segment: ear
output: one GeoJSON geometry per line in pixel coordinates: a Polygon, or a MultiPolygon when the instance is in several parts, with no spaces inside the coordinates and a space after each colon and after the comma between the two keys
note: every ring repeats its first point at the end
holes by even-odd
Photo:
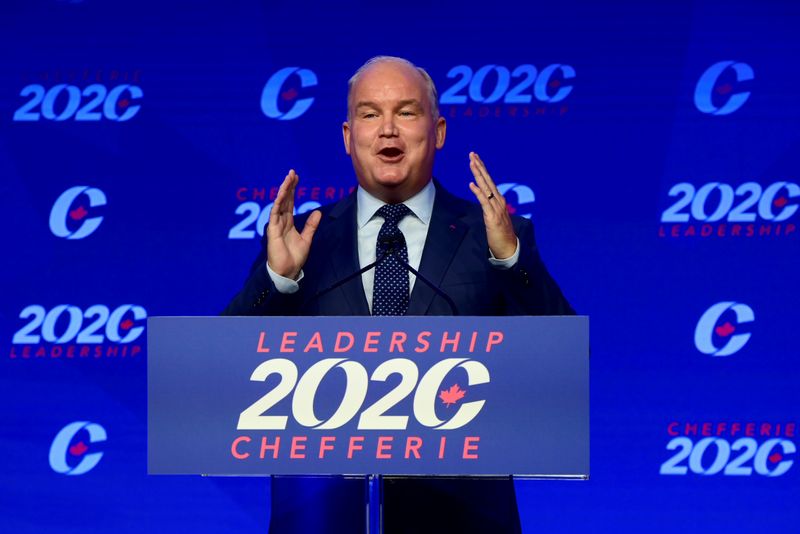
{"type": "Polygon", "coordinates": [[[345,147],[346,153],[351,156],[350,145],[350,139],[351,133],[350,126],[348,122],[344,122],[342,126],[343,139],[345,147]]]}
{"type": "Polygon", "coordinates": [[[436,148],[440,149],[444,146],[446,135],[446,120],[442,117],[438,117],[435,127],[436,131],[436,148]]]}

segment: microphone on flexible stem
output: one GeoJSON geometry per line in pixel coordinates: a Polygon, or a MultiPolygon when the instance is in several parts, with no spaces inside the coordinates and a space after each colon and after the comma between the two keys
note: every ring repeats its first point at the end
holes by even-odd
{"type": "Polygon", "coordinates": [[[454,316],[459,315],[457,308],[452,298],[444,292],[401,258],[397,253],[405,242],[404,236],[400,233],[399,235],[387,236],[378,240],[382,247],[379,247],[379,254],[375,261],[367,265],[344,278],[325,288],[319,291],[307,301],[303,305],[302,309],[306,309],[309,305],[323,296],[340,287],[351,280],[376,267],[390,256],[394,255],[400,264],[422,281],[447,302],[454,316]]]}
{"type": "Polygon", "coordinates": [[[438,295],[446,301],[451,309],[452,314],[455,316],[459,315],[457,308],[452,298],[443,291],[436,285],[430,281],[396,254],[400,249],[400,247],[406,243],[403,234],[399,234],[392,236],[387,236],[378,240],[384,247],[384,254],[381,259],[393,254],[401,265],[421,280],[438,295]]]}
{"type": "Polygon", "coordinates": [[[374,268],[386,259],[390,254],[386,252],[382,252],[376,259],[376,260],[351,274],[329,286],[319,291],[308,300],[303,306],[303,310],[310,304],[323,296],[336,289],[353,279],[369,270],[374,268]]]}

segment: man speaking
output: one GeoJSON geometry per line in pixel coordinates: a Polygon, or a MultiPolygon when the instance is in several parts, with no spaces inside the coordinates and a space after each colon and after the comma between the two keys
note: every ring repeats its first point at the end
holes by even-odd
{"type": "MultiPolygon", "coordinates": [[[[469,153],[469,167],[474,180],[468,185],[479,204],[463,201],[444,190],[432,177],[435,153],[445,145],[446,121],[439,115],[437,91],[428,73],[402,58],[380,56],[367,61],[349,81],[347,122],[342,125],[345,150],[351,158],[359,186],[355,193],[335,204],[326,206],[294,223],[294,194],[300,178],[292,169],[285,178],[276,196],[265,235],[265,246],[243,288],[226,308],[224,315],[564,315],[574,313],[539,257],[530,221],[509,215],[506,203],[477,153],[469,153]]],[[[387,482],[384,492],[384,522],[387,532],[503,532],[520,530],[510,481],[405,480],[387,482]],[[435,519],[420,523],[422,514],[435,519]]],[[[336,531],[363,528],[363,482],[340,483],[327,505],[336,531]],[[343,495],[362,492],[349,498],[354,504],[344,504],[343,495]]],[[[273,530],[277,520],[290,522],[302,529],[303,513],[284,513],[273,506],[273,530]]],[[[291,481],[276,479],[273,502],[280,498],[291,481]]]]}

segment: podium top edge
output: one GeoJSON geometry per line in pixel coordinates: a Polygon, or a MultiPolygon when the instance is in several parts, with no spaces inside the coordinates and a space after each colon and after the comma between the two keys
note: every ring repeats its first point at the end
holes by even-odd
{"type": "Polygon", "coordinates": [[[479,316],[471,315],[449,316],[445,315],[439,316],[427,316],[423,315],[407,316],[371,316],[367,315],[305,316],[257,316],[247,315],[229,316],[207,315],[157,315],[153,316],[148,316],[148,319],[193,319],[206,318],[223,319],[227,320],[244,318],[255,319],[291,319],[304,318],[327,319],[358,318],[367,318],[375,320],[396,320],[406,318],[423,318],[435,320],[440,319],[483,319],[542,318],[583,319],[590,319],[589,315],[524,315],[502,316],[479,316]]]}

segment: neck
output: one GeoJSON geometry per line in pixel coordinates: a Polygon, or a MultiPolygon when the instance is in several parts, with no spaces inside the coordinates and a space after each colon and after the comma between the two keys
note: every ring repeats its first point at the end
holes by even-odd
{"type": "Polygon", "coordinates": [[[397,204],[405,202],[416,195],[426,187],[430,181],[430,179],[418,187],[411,189],[405,189],[401,186],[396,188],[379,188],[375,189],[366,187],[361,183],[361,187],[374,197],[388,204],[397,204]]]}

